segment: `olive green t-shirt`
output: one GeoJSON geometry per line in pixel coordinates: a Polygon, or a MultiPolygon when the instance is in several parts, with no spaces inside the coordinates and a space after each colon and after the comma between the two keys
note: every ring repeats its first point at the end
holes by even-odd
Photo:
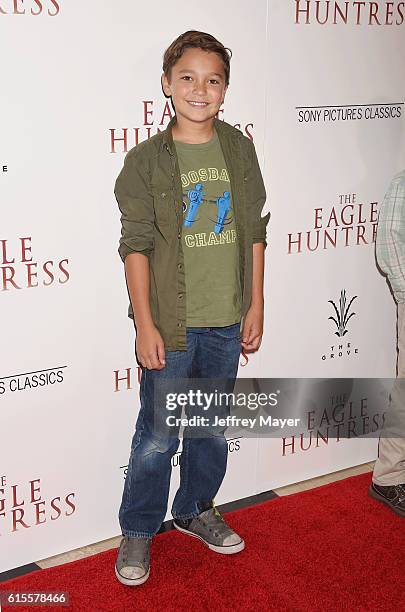
{"type": "Polygon", "coordinates": [[[174,140],[180,169],[183,193],[183,213],[182,244],[184,256],[186,287],[186,325],[199,327],[224,326],[239,322],[241,318],[241,290],[238,246],[230,181],[216,129],[210,142],[198,144],[188,144],[174,140]]]}

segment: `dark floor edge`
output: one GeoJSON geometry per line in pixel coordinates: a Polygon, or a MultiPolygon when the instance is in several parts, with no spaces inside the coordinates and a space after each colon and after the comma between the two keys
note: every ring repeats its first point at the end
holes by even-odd
{"type": "Polygon", "coordinates": [[[42,568],[35,563],[30,563],[25,565],[8,570],[4,572],[0,573],[0,583],[38,570],[42,568]]]}
{"type": "MultiPolygon", "coordinates": [[[[277,498],[279,496],[273,491],[268,491],[262,493],[246,497],[241,499],[217,506],[220,511],[226,513],[252,506],[258,504],[277,498]]],[[[30,563],[25,565],[0,573],[0,583],[41,569],[36,563],[30,563]]],[[[158,532],[158,534],[173,530],[172,520],[171,519],[164,522],[158,532]]]]}
{"type": "MultiPolygon", "coordinates": [[[[273,490],[250,496],[224,504],[217,506],[218,510],[224,513],[233,511],[256,505],[268,501],[275,499],[279,497],[273,490]]],[[[171,519],[164,522],[157,534],[169,531],[173,529],[172,521],[171,519]]]]}

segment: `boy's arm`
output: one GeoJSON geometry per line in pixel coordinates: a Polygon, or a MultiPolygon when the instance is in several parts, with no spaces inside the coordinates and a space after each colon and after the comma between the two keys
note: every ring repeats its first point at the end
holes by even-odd
{"type": "Polygon", "coordinates": [[[265,250],[267,246],[266,235],[266,229],[270,216],[270,211],[262,218],[261,214],[266,200],[266,192],[253,141],[249,141],[250,153],[250,163],[245,178],[248,213],[250,217],[253,229],[253,262],[252,295],[251,304],[244,323],[242,347],[246,350],[257,350],[260,345],[263,332],[264,308],[264,268],[265,250]]]}
{"type": "Polygon", "coordinates": [[[253,243],[263,243],[265,248],[267,247],[266,234],[267,225],[271,216],[269,211],[263,218],[261,215],[266,199],[266,192],[262,175],[258,161],[254,143],[249,139],[250,155],[250,163],[245,176],[246,193],[248,209],[248,213],[251,219],[253,227],[253,243]]]}
{"type": "Polygon", "coordinates": [[[164,342],[161,335],[155,325],[151,313],[149,297],[150,293],[150,281],[149,262],[147,257],[143,253],[137,252],[130,252],[125,259],[125,268],[127,283],[136,325],[136,351],[140,364],[149,369],[162,369],[165,365],[165,351],[164,342]]]}
{"type": "Polygon", "coordinates": [[[124,166],[116,180],[115,189],[115,194],[121,213],[121,236],[118,250],[125,267],[126,278],[137,331],[136,346],[139,362],[149,369],[161,369],[165,363],[164,343],[153,321],[150,306],[150,283],[149,258],[154,248],[153,228],[154,218],[153,198],[148,187],[147,171],[142,165],[141,157],[135,153],[131,152],[125,158],[124,166]]]}
{"type": "Polygon", "coordinates": [[[118,251],[123,262],[130,252],[139,252],[149,257],[154,247],[153,229],[154,219],[153,197],[149,190],[147,170],[143,165],[141,155],[132,150],[126,156],[123,167],[115,183],[115,194],[121,214],[121,235],[118,251]]]}
{"type": "Polygon", "coordinates": [[[405,302],[405,176],[401,176],[393,179],[384,198],[379,214],[376,242],[376,255],[377,261],[381,269],[387,276],[395,298],[396,302],[405,302]]]}
{"type": "Polygon", "coordinates": [[[125,271],[128,289],[138,331],[145,327],[154,325],[151,313],[149,297],[150,291],[150,280],[149,263],[148,259],[143,253],[133,252],[127,255],[125,259],[125,271]]]}
{"type": "Polygon", "coordinates": [[[258,306],[262,308],[264,307],[264,270],[265,248],[265,244],[261,242],[253,243],[253,268],[252,291],[252,295],[251,306],[258,306]]]}

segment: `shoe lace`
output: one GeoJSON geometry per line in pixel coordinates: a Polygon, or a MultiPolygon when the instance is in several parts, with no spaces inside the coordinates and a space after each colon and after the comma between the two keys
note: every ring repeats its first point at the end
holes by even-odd
{"type": "Polygon", "coordinates": [[[149,552],[149,545],[152,539],[148,538],[137,538],[137,540],[133,542],[128,546],[130,540],[125,539],[123,547],[123,561],[128,563],[132,566],[146,564],[148,560],[149,552]]]}
{"type": "Polygon", "coordinates": [[[213,502],[212,509],[211,507],[210,512],[205,515],[205,521],[210,531],[213,531],[216,536],[223,535],[228,535],[233,533],[233,530],[229,526],[213,502]]]}
{"type": "Polygon", "coordinates": [[[400,484],[395,486],[395,488],[398,495],[398,500],[401,504],[405,499],[405,484],[400,484]]]}
{"type": "Polygon", "coordinates": [[[214,514],[224,522],[225,522],[221,514],[215,505],[215,503],[213,503],[213,507],[212,505],[214,512],[214,514]]]}

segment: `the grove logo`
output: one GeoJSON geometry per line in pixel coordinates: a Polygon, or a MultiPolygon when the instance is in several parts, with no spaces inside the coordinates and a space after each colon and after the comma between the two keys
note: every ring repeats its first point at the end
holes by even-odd
{"type": "Polygon", "coordinates": [[[387,1],[383,2],[369,1],[353,1],[309,0],[295,0],[294,5],[294,18],[295,24],[299,25],[303,24],[307,25],[312,24],[324,25],[328,24],[337,25],[395,26],[400,26],[404,23],[405,11],[405,2],[401,1],[387,1]]]}
{"type": "Polygon", "coordinates": [[[28,15],[32,16],[47,15],[51,17],[57,16],[60,11],[60,0],[0,0],[0,15],[28,15]]]}
{"type": "Polygon", "coordinates": [[[340,293],[340,297],[337,304],[332,300],[328,300],[328,304],[331,304],[335,315],[327,318],[335,323],[335,331],[332,333],[337,336],[339,340],[328,346],[327,350],[321,356],[322,362],[330,361],[331,359],[336,360],[346,359],[358,356],[359,351],[358,347],[352,345],[354,341],[342,340],[351,331],[348,327],[349,320],[357,313],[350,310],[355,299],[357,299],[357,295],[353,297],[348,301],[346,290],[342,289],[340,293]]]}
{"type": "Polygon", "coordinates": [[[329,320],[331,320],[335,323],[337,330],[335,333],[338,337],[342,337],[348,333],[347,324],[351,317],[352,317],[357,313],[351,312],[350,314],[350,308],[353,302],[358,296],[354,296],[347,305],[346,290],[341,290],[341,292],[338,306],[331,300],[327,301],[333,306],[336,316],[336,318],[330,315],[329,320]]]}

